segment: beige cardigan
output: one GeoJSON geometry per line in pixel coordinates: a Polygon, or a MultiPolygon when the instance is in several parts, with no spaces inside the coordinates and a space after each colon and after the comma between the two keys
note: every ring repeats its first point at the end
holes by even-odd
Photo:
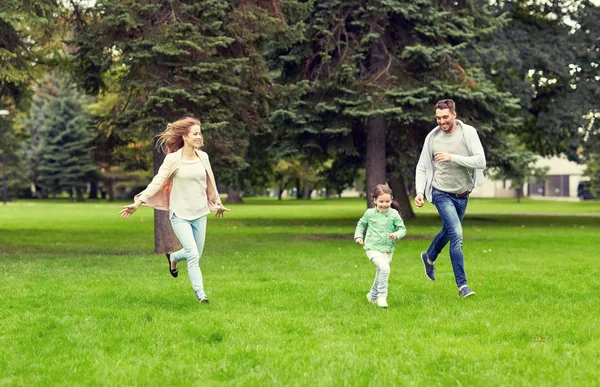
{"type": "MultiPolygon", "coordinates": [[[[140,199],[144,205],[160,210],[168,211],[170,203],[170,194],[173,182],[172,177],[178,171],[182,157],[183,147],[175,152],[167,154],[159,170],[145,190],[135,196],[135,200],[140,199]]],[[[211,211],[221,208],[222,204],[217,190],[213,172],[209,160],[207,153],[196,149],[196,154],[198,155],[206,170],[207,178],[207,194],[208,206],[211,211]]]]}

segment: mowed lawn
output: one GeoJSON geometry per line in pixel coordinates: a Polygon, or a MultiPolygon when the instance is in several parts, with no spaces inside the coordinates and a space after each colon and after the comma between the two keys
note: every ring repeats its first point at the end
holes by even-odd
{"type": "Polygon", "coordinates": [[[176,280],[169,275],[165,256],[153,254],[153,211],[144,207],[126,221],[117,217],[122,203],[75,203],[44,201],[18,201],[0,207],[0,385],[335,385],[506,386],[523,385],[580,386],[599,385],[600,375],[600,203],[524,202],[472,199],[464,224],[466,270],[476,296],[465,300],[458,297],[446,248],[437,263],[437,282],[427,281],[419,257],[441,225],[430,205],[417,218],[406,222],[409,235],[399,243],[392,264],[388,310],[368,304],[365,297],[376,269],[352,238],[354,226],[366,207],[359,199],[319,200],[307,202],[248,199],[246,204],[234,206],[224,220],[209,219],[206,249],[201,263],[210,304],[198,304],[192,292],[185,266],[176,280]],[[564,215],[515,215],[529,212],[559,213],[564,215]],[[597,217],[568,215],[593,213],[597,217]],[[486,213],[509,212],[507,216],[486,213]]]}

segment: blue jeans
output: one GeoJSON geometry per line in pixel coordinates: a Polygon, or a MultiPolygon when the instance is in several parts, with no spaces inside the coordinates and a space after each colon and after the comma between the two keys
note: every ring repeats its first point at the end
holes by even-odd
{"type": "Polygon", "coordinates": [[[199,261],[202,254],[205,242],[207,215],[193,220],[187,220],[179,218],[173,213],[171,217],[171,225],[183,248],[177,252],[171,253],[171,260],[174,262],[187,261],[188,271],[189,277],[194,291],[198,299],[206,296],[204,291],[202,273],[199,265],[199,261]]]}
{"type": "Polygon", "coordinates": [[[462,248],[463,240],[463,232],[461,223],[465,214],[468,201],[468,196],[459,198],[455,195],[438,190],[434,188],[432,194],[432,203],[436,208],[442,220],[443,224],[441,231],[436,235],[427,251],[427,257],[430,261],[434,262],[447,243],[450,242],[450,256],[457,287],[468,284],[464,268],[464,257],[462,248]]]}

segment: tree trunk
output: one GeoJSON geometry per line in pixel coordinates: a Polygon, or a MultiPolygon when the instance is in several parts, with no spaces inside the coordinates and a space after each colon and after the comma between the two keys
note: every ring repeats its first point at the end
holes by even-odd
{"type": "Polygon", "coordinates": [[[310,200],[313,189],[306,185],[303,190],[302,200],[310,200]]]}
{"type": "Polygon", "coordinates": [[[114,180],[113,178],[109,178],[105,180],[105,184],[109,202],[113,202],[115,199],[114,184],[114,180]]]}
{"type": "Polygon", "coordinates": [[[411,203],[407,188],[403,176],[395,177],[391,176],[389,184],[393,192],[394,198],[398,203],[400,207],[401,213],[404,220],[416,217],[415,216],[411,203]]]}
{"type": "Polygon", "coordinates": [[[518,188],[516,190],[517,203],[521,203],[520,202],[522,195],[522,191],[523,193],[522,187],[518,188]]]}
{"type": "Polygon", "coordinates": [[[83,190],[79,188],[77,188],[76,191],[76,202],[83,202],[84,200],[83,194],[83,190]]]}
{"type": "MultiPolygon", "coordinates": [[[[172,252],[181,248],[178,240],[172,229],[169,218],[169,212],[161,210],[154,210],[154,238],[155,246],[154,253],[161,253],[172,252]]],[[[156,145],[157,137],[155,137],[153,150],[154,168],[154,174],[157,173],[165,157],[162,151],[156,145]]],[[[155,128],[155,134],[159,134],[161,131],[157,124],[155,128]]]]}
{"type": "Polygon", "coordinates": [[[90,191],[88,197],[88,199],[98,199],[98,182],[95,180],[91,181],[90,182],[90,191]]]}
{"type": "Polygon", "coordinates": [[[300,199],[300,188],[301,190],[300,183],[300,179],[296,179],[296,199],[300,199]]]}
{"type": "Polygon", "coordinates": [[[369,208],[373,206],[371,194],[376,185],[386,183],[386,142],[387,122],[385,118],[380,116],[374,116],[367,119],[367,124],[366,131],[367,135],[366,156],[366,186],[367,205],[369,208]]]}
{"type": "Polygon", "coordinates": [[[243,203],[243,201],[241,191],[234,190],[230,188],[228,188],[227,193],[228,191],[228,196],[226,200],[226,203],[243,203]]]}

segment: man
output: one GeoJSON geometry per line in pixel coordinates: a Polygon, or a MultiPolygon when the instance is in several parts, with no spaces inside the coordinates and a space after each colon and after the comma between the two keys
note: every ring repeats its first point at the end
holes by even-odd
{"type": "Polygon", "coordinates": [[[431,281],[435,281],[435,262],[444,246],[450,241],[450,256],[459,296],[468,297],[475,294],[468,285],[464,268],[462,221],[466,211],[469,195],[473,188],[482,185],[485,181],[483,171],[486,166],[484,151],[476,129],[456,119],[455,104],[450,98],[436,102],[435,113],[438,126],[427,135],[416,170],[415,184],[417,193],[414,202],[417,207],[423,207],[424,197],[435,206],[443,222],[442,230],[436,235],[427,251],[421,253],[426,275],[431,281]]]}

